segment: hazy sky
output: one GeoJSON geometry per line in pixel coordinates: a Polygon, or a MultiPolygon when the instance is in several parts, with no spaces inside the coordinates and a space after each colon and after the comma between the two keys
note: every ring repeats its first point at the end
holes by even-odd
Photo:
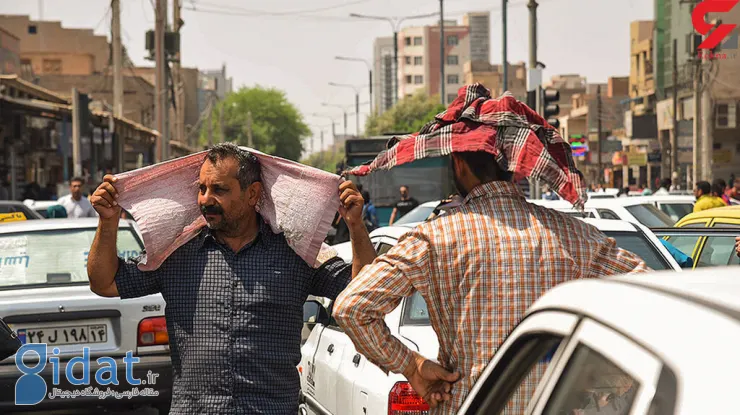
{"type": "MultiPolygon", "coordinates": [[[[263,1],[241,0],[183,0],[182,58],[185,66],[203,69],[219,68],[225,62],[228,74],[234,78],[235,87],[258,84],[283,89],[290,100],[299,107],[317,137],[320,128],[330,132],[330,120],[309,115],[315,112],[335,116],[341,133],[341,110],[322,107],[321,102],[352,105],[355,100],[353,90],[328,86],[331,82],[367,85],[367,69],[363,63],[335,61],[335,55],[354,56],[372,61],[373,41],[376,37],[392,35],[390,26],[387,22],[350,19],[349,13],[397,16],[432,13],[440,8],[437,0],[275,0],[263,1]]],[[[629,72],[629,23],[634,20],[649,20],[653,18],[653,0],[538,0],[539,39],[538,60],[546,64],[545,77],[565,73],[576,73],[587,76],[590,82],[604,82],[610,76],[626,76],[629,72]]],[[[0,0],[0,14],[26,14],[39,19],[39,4],[43,4],[43,20],[60,20],[65,27],[95,28],[95,33],[110,35],[109,0],[0,0]]],[[[145,32],[154,26],[153,0],[122,0],[122,38],[131,58],[139,65],[151,65],[145,58],[145,32]]],[[[463,12],[489,10],[491,14],[491,63],[501,62],[501,0],[445,0],[445,17],[461,21],[463,12]]],[[[528,61],[528,11],[525,0],[509,0],[508,56],[510,62],[528,61]]],[[[431,24],[436,18],[406,21],[403,26],[431,24]]],[[[361,109],[361,129],[369,107],[365,104],[361,109]]],[[[369,96],[365,87],[360,100],[365,103],[369,96]]],[[[354,119],[349,119],[349,132],[354,133],[354,119]]]]}

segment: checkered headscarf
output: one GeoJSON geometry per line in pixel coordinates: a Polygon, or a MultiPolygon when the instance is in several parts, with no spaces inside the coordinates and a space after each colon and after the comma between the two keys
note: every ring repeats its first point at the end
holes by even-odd
{"type": "Polygon", "coordinates": [[[402,137],[393,137],[388,144],[388,149],[382,152],[370,163],[350,169],[346,173],[362,177],[376,170],[385,170],[424,158],[444,156],[454,152],[465,152],[484,151],[493,155],[502,169],[513,173],[516,179],[530,177],[546,183],[563,198],[580,208],[586,202],[586,192],[582,173],[575,168],[570,146],[553,127],[534,111],[516,99],[508,92],[496,99],[491,98],[490,91],[480,84],[473,84],[459,88],[458,96],[446,111],[439,114],[417,133],[402,137]]]}

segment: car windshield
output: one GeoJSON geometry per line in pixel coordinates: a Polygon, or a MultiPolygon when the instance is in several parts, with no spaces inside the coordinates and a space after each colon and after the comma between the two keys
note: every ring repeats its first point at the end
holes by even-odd
{"type": "Polygon", "coordinates": [[[636,204],[638,205],[626,206],[626,210],[631,214],[642,224],[650,228],[659,227],[671,227],[677,222],[669,216],[651,204],[636,204]]]}
{"type": "Polygon", "coordinates": [[[676,222],[685,216],[693,212],[694,205],[690,203],[664,203],[659,207],[663,212],[672,218],[676,222]]]}
{"type": "MultiPolygon", "coordinates": [[[[90,247],[96,232],[96,228],[83,228],[79,229],[61,229],[0,234],[0,290],[52,285],[76,284],[87,283],[88,279],[86,266],[90,247]]],[[[143,249],[141,243],[131,228],[119,228],[117,241],[118,255],[124,258],[139,256],[143,249]]]]}
{"type": "Polygon", "coordinates": [[[604,231],[607,236],[614,238],[618,247],[631,252],[641,257],[645,262],[647,266],[654,270],[663,270],[672,269],[659,251],[642,232],[614,232],[604,231]]]}
{"type": "Polygon", "coordinates": [[[0,216],[10,216],[7,214],[19,213],[23,213],[26,220],[33,220],[38,219],[38,217],[33,210],[21,204],[0,204],[0,216]]]}
{"type": "Polygon", "coordinates": [[[406,225],[415,223],[424,222],[431,214],[434,210],[434,206],[428,206],[420,205],[415,208],[405,215],[396,221],[395,221],[393,225],[406,225]]]}

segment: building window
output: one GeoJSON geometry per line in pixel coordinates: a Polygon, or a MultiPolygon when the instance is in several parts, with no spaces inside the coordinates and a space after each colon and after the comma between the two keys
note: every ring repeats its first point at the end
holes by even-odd
{"type": "Polygon", "coordinates": [[[731,102],[729,103],[718,103],[716,106],[716,128],[736,128],[736,103],[731,102]]]}
{"type": "Polygon", "coordinates": [[[28,33],[31,34],[37,34],[37,26],[35,25],[29,25],[28,28],[28,33]]]}
{"type": "Polygon", "coordinates": [[[406,75],[405,78],[405,80],[407,84],[411,84],[413,83],[413,79],[412,75],[406,75]]]}
{"type": "Polygon", "coordinates": [[[412,41],[411,37],[405,37],[404,42],[406,46],[410,46],[412,43],[412,41]]]}
{"type": "Polygon", "coordinates": [[[405,64],[410,65],[411,63],[411,57],[409,56],[405,56],[405,64]]]}
{"type": "Polygon", "coordinates": [[[447,37],[447,45],[450,46],[454,46],[458,45],[459,41],[459,39],[457,35],[451,35],[447,37]]]}
{"type": "Polygon", "coordinates": [[[457,95],[455,94],[447,94],[447,103],[449,104],[453,102],[457,97],[457,95]]]}
{"type": "Polygon", "coordinates": [[[414,65],[418,65],[416,66],[422,65],[422,57],[418,56],[416,57],[414,57],[414,65]]]}
{"type": "Polygon", "coordinates": [[[417,84],[423,84],[423,75],[415,75],[414,78],[414,83],[417,84]]]}
{"type": "Polygon", "coordinates": [[[413,43],[415,46],[419,46],[422,45],[422,37],[414,37],[413,39],[413,43]]]}
{"type": "Polygon", "coordinates": [[[58,59],[44,59],[42,65],[42,69],[44,74],[62,74],[62,61],[58,59]]]}
{"type": "Polygon", "coordinates": [[[456,74],[451,74],[447,76],[447,83],[450,84],[458,84],[459,82],[459,76],[456,74]]]}
{"type": "Polygon", "coordinates": [[[447,61],[447,65],[457,65],[459,64],[457,55],[448,55],[446,59],[447,61]]]}

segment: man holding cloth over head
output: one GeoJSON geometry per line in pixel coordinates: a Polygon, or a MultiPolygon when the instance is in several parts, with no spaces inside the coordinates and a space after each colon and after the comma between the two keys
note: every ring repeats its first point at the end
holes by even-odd
{"type": "MultiPolygon", "coordinates": [[[[167,304],[165,311],[170,344],[174,379],[171,414],[261,414],[292,415],[297,413],[300,388],[296,366],[299,362],[303,304],[308,295],[335,298],[364,265],[373,261],[375,253],[361,217],[364,202],[354,185],[346,180],[339,185],[340,214],[348,225],[354,254],[354,264],[350,265],[337,258],[329,259],[317,268],[312,268],[292,249],[283,233],[274,233],[257,210],[263,191],[264,170],[255,155],[232,144],[217,144],[193,164],[201,163],[196,194],[184,194],[184,199],[198,205],[207,225],[193,238],[178,248],[154,271],[141,271],[138,260],[123,260],[117,256],[116,243],[122,196],[114,186],[121,183],[116,177],[108,176],[90,199],[100,215],[99,226],[89,254],[88,273],[92,291],[104,297],[132,298],[161,293],[167,304]]],[[[280,189],[289,195],[292,189],[280,189]]]]}
{"type": "MultiPolygon", "coordinates": [[[[490,92],[479,84],[463,87],[449,109],[415,135],[402,139],[368,165],[354,169],[348,173],[361,175],[425,157],[451,155],[456,186],[464,200],[459,207],[411,230],[386,254],[364,269],[339,297],[335,305],[335,317],[361,353],[384,370],[403,373],[417,392],[435,409],[431,413],[455,413],[495,352],[529,306],[548,289],[561,282],[573,279],[598,277],[647,270],[640,257],[616,247],[615,242],[590,225],[561,213],[528,203],[513,179],[531,177],[543,181],[564,198],[581,207],[586,199],[581,173],[575,169],[569,146],[546,121],[508,93],[498,99],[490,99],[490,92]],[[439,339],[438,364],[411,351],[388,331],[382,318],[415,291],[419,291],[428,304],[431,323],[439,339]]],[[[523,384],[521,397],[509,404],[510,413],[522,414],[534,389],[534,384],[523,384]]]]}

